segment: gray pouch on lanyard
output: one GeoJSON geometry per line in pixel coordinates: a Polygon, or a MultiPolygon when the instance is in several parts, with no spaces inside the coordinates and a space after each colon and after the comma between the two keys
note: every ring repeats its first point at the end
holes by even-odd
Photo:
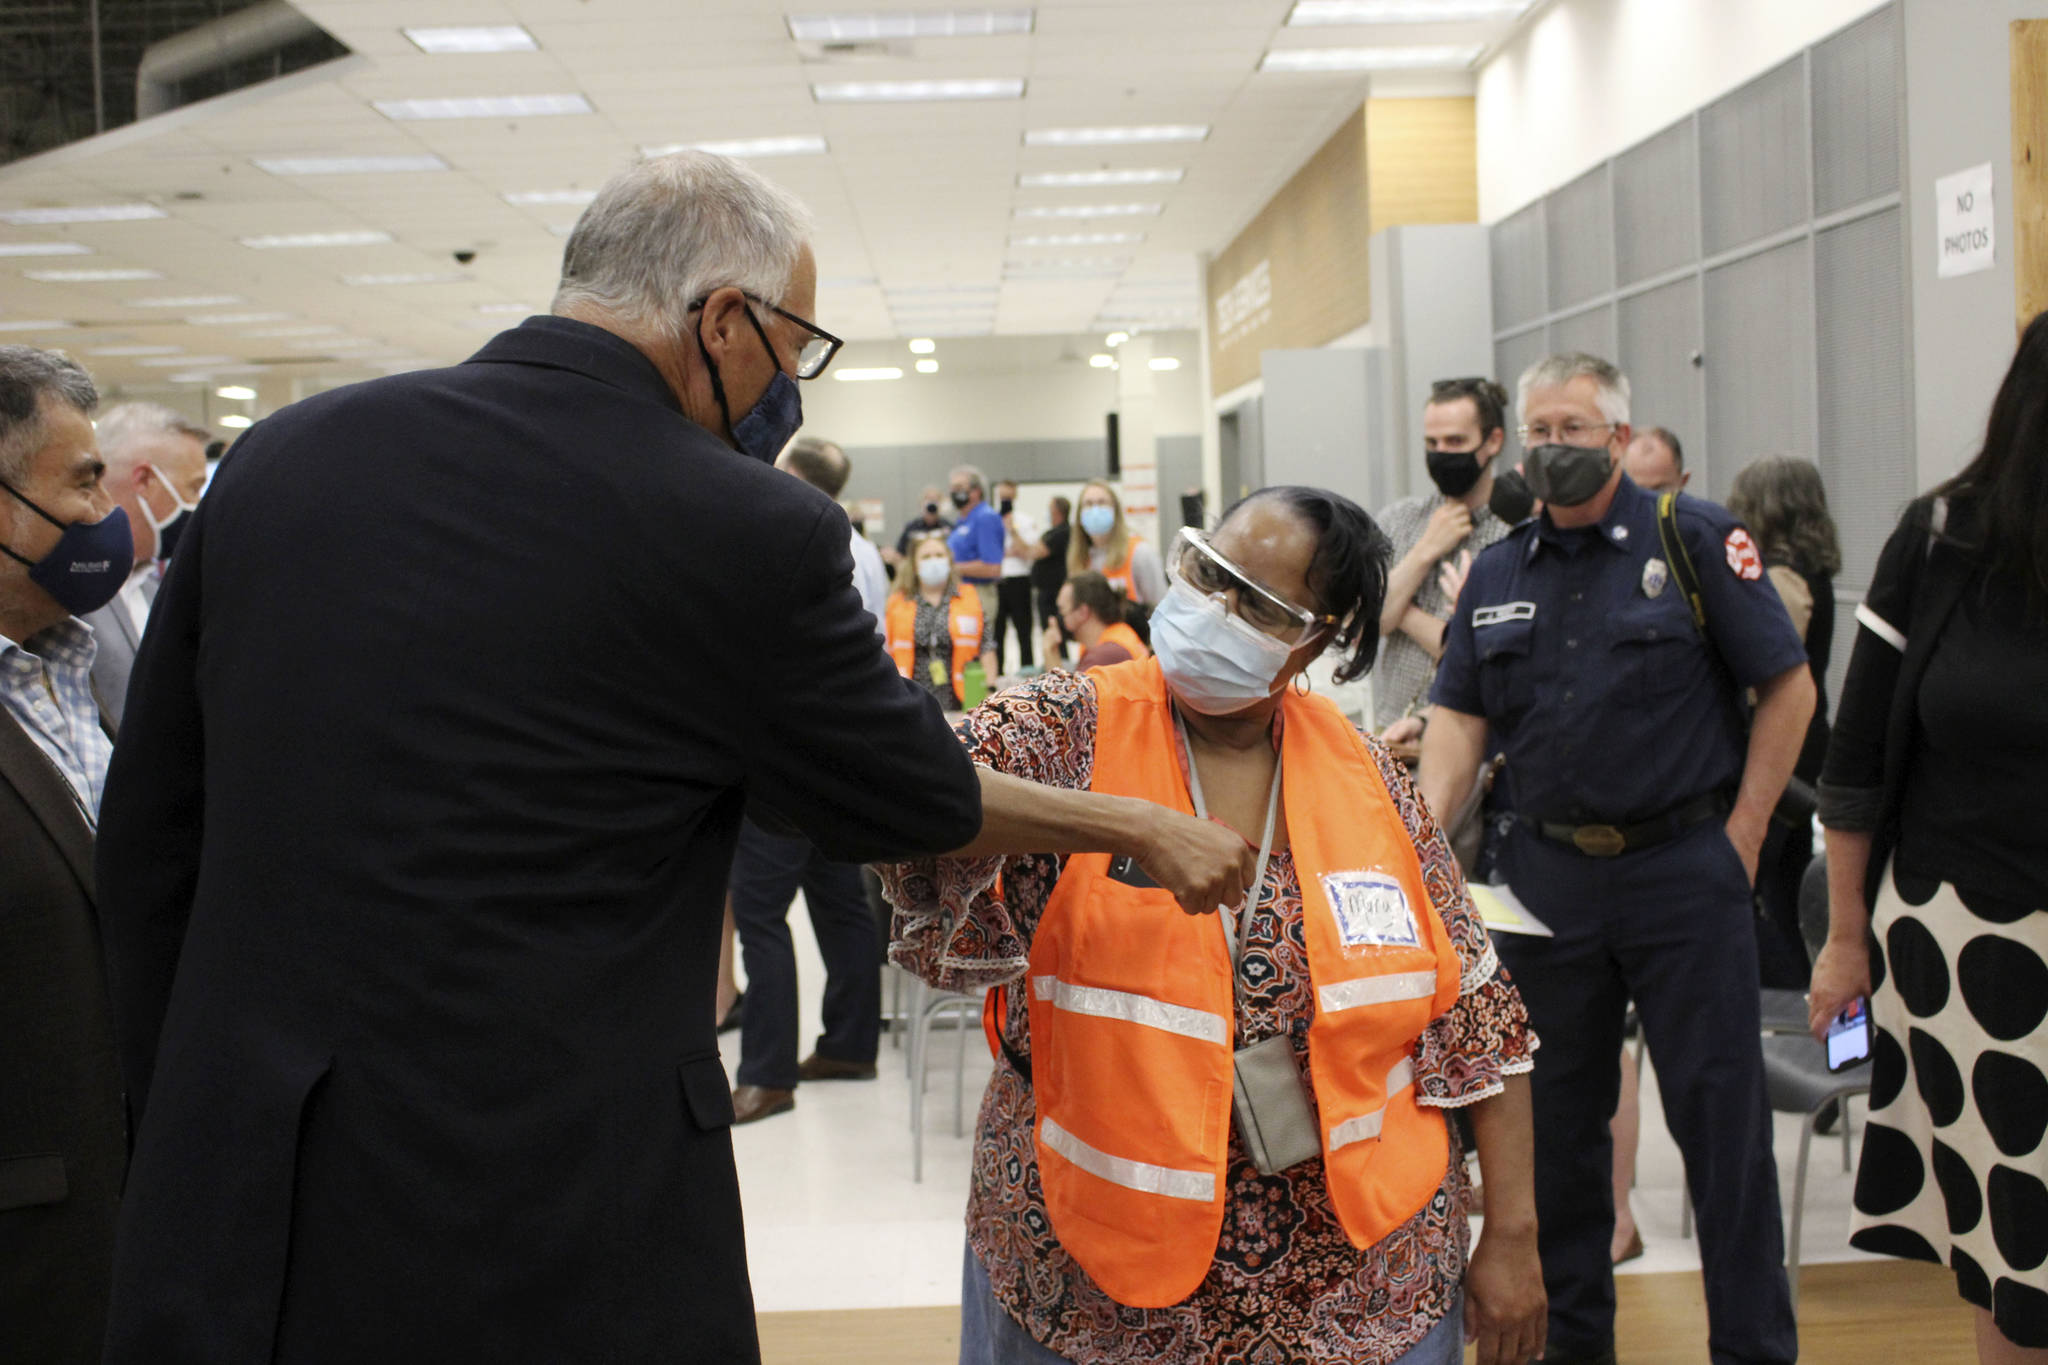
{"type": "Polygon", "coordinates": [[[1278,1034],[1237,1050],[1233,1058],[1234,1115],[1239,1135],[1259,1172],[1274,1175],[1321,1153],[1317,1123],[1287,1035],[1278,1034]]]}

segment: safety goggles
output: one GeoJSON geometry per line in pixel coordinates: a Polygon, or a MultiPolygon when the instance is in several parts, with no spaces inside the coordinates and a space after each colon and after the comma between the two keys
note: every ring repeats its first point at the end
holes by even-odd
{"type": "Polygon", "coordinates": [[[1288,643],[1299,643],[1316,627],[1339,625],[1339,617],[1302,608],[1267,586],[1218,551],[1203,533],[1192,527],[1183,527],[1177,537],[1171,570],[1175,578],[1207,597],[1237,592],[1237,613],[1249,624],[1288,643]]]}

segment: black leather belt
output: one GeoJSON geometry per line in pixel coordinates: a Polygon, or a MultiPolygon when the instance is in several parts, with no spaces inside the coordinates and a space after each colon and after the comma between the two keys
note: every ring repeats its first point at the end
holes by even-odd
{"type": "Polygon", "coordinates": [[[1588,824],[1576,825],[1526,819],[1522,822],[1543,838],[1572,847],[1591,857],[1607,858],[1667,842],[1699,824],[1725,816],[1728,805],[1719,793],[1709,793],[1649,819],[1626,824],[1588,824]]]}

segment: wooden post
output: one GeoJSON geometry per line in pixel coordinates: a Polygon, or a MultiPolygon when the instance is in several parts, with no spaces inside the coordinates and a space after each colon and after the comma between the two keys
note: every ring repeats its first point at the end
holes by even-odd
{"type": "Polygon", "coordinates": [[[2048,306],[2048,20],[2020,20],[2011,23],[2010,69],[2013,172],[2011,195],[2013,213],[2017,327],[2021,329],[2048,306]]]}

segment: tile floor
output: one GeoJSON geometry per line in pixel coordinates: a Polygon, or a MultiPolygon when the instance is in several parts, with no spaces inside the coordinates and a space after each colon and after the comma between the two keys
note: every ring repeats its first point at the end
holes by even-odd
{"type": "MultiPolygon", "coordinates": [[[[952,1118],[953,1032],[943,1029],[934,1038],[926,1105],[924,1180],[912,1182],[905,1054],[883,1039],[878,1081],[815,1083],[801,1088],[795,1111],[734,1130],[756,1306],[762,1312],[957,1304],[971,1137],[954,1137],[952,1118]]],[[[1682,1178],[1680,1159],[1658,1112],[1653,1071],[1644,1081],[1644,1120],[1634,1205],[1647,1253],[1624,1270],[1639,1273],[1698,1269],[1697,1244],[1679,1236],[1682,1178]]],[[[1816,1139],[1807,1190],[1804,1258],[1808,1263],[1870,1259],[1845,1246],[1852,1177],[1842,1173],[1839,1139],[1816,1139]]],[[[823,973],[800,899],[790,915],[799,961],[802,1052],[808,1053],[817,1033],[823,973]]],[[[977,1027],[966,1035],[965,1125],[971,1135],[974,1110],[992,1064],[977,1027]]],[[[1787,1209],[1798,1144],[1799,1120],[1778,1116],[1776,1148],[1787,1209]]],[[[737,1065],[737,1032],[721,1038],[728,1074],[737,1065]]]]}

